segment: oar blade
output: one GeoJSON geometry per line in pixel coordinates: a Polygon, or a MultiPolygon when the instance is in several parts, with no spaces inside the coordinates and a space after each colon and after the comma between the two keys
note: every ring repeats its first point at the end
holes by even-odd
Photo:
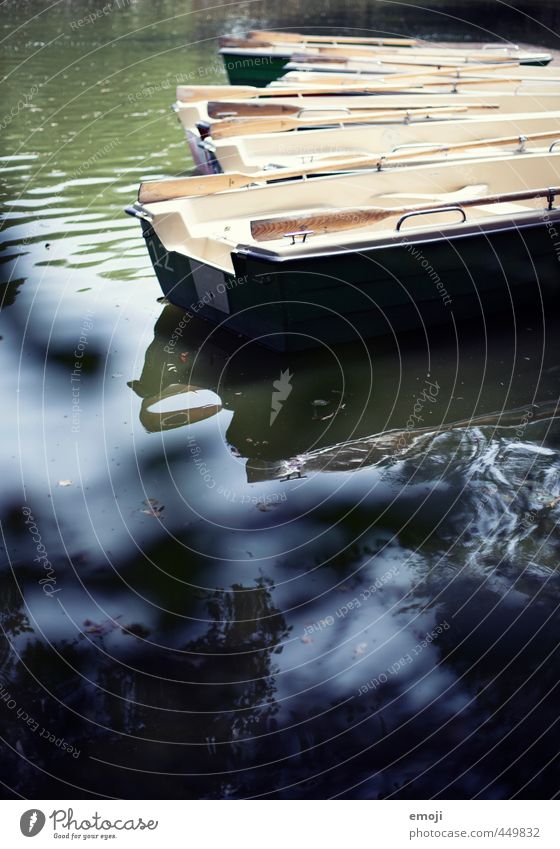
{"type": "Polygon", "coordinates": [[[176,89],[176,99],[180,102],[197,102],[220,99],[242,99],[255,97],[261,90],[256,87],[250,86],[225,86],[218,85],[196,86],[178,85],[176,89]]]}
{"type": "Polygon", "coordinates": [[[232,172],[228,174],[219,174],[200,177],[193,176],[174,180],[152,181],[141,183],[138,194],[138,201],[143,204],[152,203],[187,197],[205,195],[245,186],[252,182],[251,176],[238,172],[232,172]]]}
{"type": "Polygon", "coordinates": [[[309,232],[321,235],[361,227],[400,213],[401,209],[367,207],[366,208],[339,209],[324,211],[319,211],[295,217],[280,216],[271,218],[252,220],[250,224],[251,234],[254,240],[259,242],[277,240],[296,233],[309,232]]]}
{"type": "Polygon", "coordinates": [[[215,101],[209,101],[207,105],[207,111],[210,118],[217,119],[222,119],[229,116],[250,117],[260,117],[280,115],[297,115],[300,111],[302,107],[285,103],[280,103],[257,100],[253,100],[245,101],[241,100],[223,101],[217,100],[215,101]]]}

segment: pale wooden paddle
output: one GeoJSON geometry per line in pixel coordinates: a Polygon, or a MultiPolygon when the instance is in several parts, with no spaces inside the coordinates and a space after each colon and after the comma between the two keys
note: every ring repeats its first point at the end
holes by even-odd
{"type": "Polygon", "coordinates": [[[419,45],[422,43],[413,38],[385,37],[330,36],[326,35],[319,35],[307,36],[302,34],[279,31],[270,31],[252,30],[247,35],[249,41],[260,40],[265,40],[273,42],[278,41],[282,43],[296,42],[304,42],[331,43],[335,42],[345,44],[386,44],[392,46],[401,46],[406,47],[419,45]]]}
{"type": "MultiPolygon", "coordinates": [[[[440,75],[446,78],[445,82],[451,85],[458,79],[488,79],[489,75],[506,70],[514,70],[523,81],[532,81],[545,82],[557,79],[548,77],[538,78],[526,76],[517,64],[513,65],[509,64],[502,66],[488,65],[486,70],[473,65],[473,71],[465,70],[466,65],[445,67],[438,66],[433,69],[422,65],[409,73],[396,72],[383,69],[383,73],[373,73],[359,69],[340,72],[324,71],[312,65],[310,69],[297,67],[275,82],[271,89],[280,90],[285,87],[322,84],[326,86],[338,86],[342,88],[350,84],[365,80],[372,83],[413,80],[417,80],[421,83],[440,75]]],[[[503,79],[492,75],[492,79],[503,79]]]]}
{"type": "Polygon", "coordinates": [[[209,125],[209,133],[215,141],[227,138],[261,134],[266,134],[325,128],[336,126],[341,127],[361,125],[375,125],[385,124],[392,120],[393,123],[399,122],[410,123],[420,120],[445,117],[445,115],[458,116],[469,109],[498,108],[495,104],[487,107],[471,106],[456,106],[410,109],[405,111],[351,112],[347,115],[318,118],[302,116],[298,118],[275,116],[261,119],[254,117],[234,117],[215,121],[209,125]]]}
{"type": "MultiPolygon", "coordinates": [[[[357,112],[346,115],[318,118],[310,118],[273,117],[262,119],[246,117],[232,118],[216,121],[210,125],[210,135],[215,140],[239,136],[286,132],[306,128],[313,128],[330,127],[334,125],[343,126],[355,124],[372,124],[377,121],[386,123],[387,119],[391,118],[404,120],[409,115],[415,119],[424,114],[428,119],[431,114],[439,115],[444,111],[444,107],[436,110],[410,110],[406,112],[383,111],[357,112]]],[[[454,114],[464,112],[463,107],[447,107],[445,111],[454,114]]]]}
{"type": "MultiPolygon", "coordinates": [[[[141,183],[138,194],[138,202],[142,204],[159,202],[188,197],[209,195],[229,190],[244,188],[252,184],[264,184],[271,180],[282,180],[310,173],[330,172],[336,165],[329,162],[329,157],[325,157],[312,165],[289,169],[270,170],[253,174],[234,172],[197,177],[178,178],[174,180],[152,181],[141,183]]],[[[472,197],[476,192],[479,196],[487,188],[482,183],[472,186],[468,186],[456,192],[431,195],[403,195],[408,197],[423,199],[434,197],[438,199],[472,197]]],[[[348,158],[343,161],[350,171],[354,163],[359,163],[360,157],[354,159],[348,158]]],[[[402,195],[394,194],[386,197],[398,197],[402,195]]]]}
{"type": "MultiPolygon", "coordinates": [[[[523,67],[517,61],[497,64],[470,65],[463,63],[459,65],[413,65],[411,71],[390,71],[381,65],[381,71],[373,71],[362,69],[337,74],[333,71],[320,71],[325,80],[325,85],[333,79],[337,79],[348,82],[367,74],[371,82],[384,82],[387,78],[389,82],[418,79],[419,73],[422,78],[426,77],[449,76],[454,80],[458,78],[479,76],[484,77],[496,71],[500,72],[513,70],[518,72],[520,76],[527,76],[523,72],[523,67]]],[[[268,87],[271,88],[282,85],[289,85],[289,80],[285,81],[285,77],[281,77],[268,87]]],[[[294,64],[308,64],[294,59],[294,64]]],[[[314,62],[320,67],[323,62],[314,62]]],[[[310,75],[313,71],[301,72],[310,75]]]]}
{"type": "MultiPolygon", "coordinates": [[[[387,208],[379,207],[360,207],[326,211],[322,210],[298,216],[266,218],[250,221],[251,235],[257,242],[281,239],[287,235],[302,233],[312,233],[320,235],[364,227],[392,217],[407,215],[413,213],[453,211],[452,207],[447,208],[428,204],[424,205],[387,208]]],[[[538,189],[469,199],[460,201],[460,207],[482,206],[503,203],[507,203],[541,197],[548,200],[556,194],[560,193],[560,187],[538,189]]]]}
{"type": "Polygon", "coordinates": [[[345,65],[349,64],[367,68],[389,66],[410,66],[414,68],[428,68],[441,69],[446,68],[456,69],[474,66],[477,61],[487,67],[497,67],[501,68],[511,66],[520,67],[520,63],[510,56],[492,56],[489,60],[484,60],[477,56],[471,56],[466,60],[462,58],[453,56],[441,57],[430,55],[421,56],[418,54],[406,56],[402,54],[366,55],[346,55],[332,50],[315,52],[303,51],[291,54],[290,63],[299,64],[329,65],[334,64],[345,65]]]}
{"type": "Polygon", "coordinates": [[[287,132],[305,129],[317,129],[335,126],[342,127],[350,125],[367,124],[386,123],[388,119],[404,119],[406,113],[384,112],[353,112],[346,115],[337,115],[312,118],[303,116],[299,118],[273,116],[262,120],[256,117],[245,117],[225,119],[213,122],[210,126],[210,134],[215,141],[240,136],[287,132]]]}
{"type": "Polygon", "coordinates": [[[264,40],[250,40],[232,37],[222,37],[219,46],[245,50],[260,50],[278,55],[294,57],[300,55],[323,57],[333,57],[333,62],[337,59],[344,61],[374,61],[389,57],[405,61],[409,60],[422,62],[427,61],[444,64],[445,60],[452,60],[456,62],[477,61],[511,61],[511,54],[498,54],[487,51],[443,48],[429,51],[419,48],[403,51],[393,51],[390,45],[377,45],[377,48],[356,44],[312,44],[303,42],[283,43],[274,43],[264,40]]]}
{"type": "Polygon", "coordinates": [[[242,188],[254,184],[265,184],[273,180],[287,180],[312,174],[330,173],[340,171],[352,171],[367,168],[379,168],[389,159],[398,164],[401,160],[431,157],[443,152],[458,152],[470,149],[475,149],[549,139],[559,139],[560,131],[548,131],[520,136],[502,137],[442,145],[391,154],[383,154],[338,158],[326,158],[314,163],[303,164],[295,168],[274,169],[251,173],[235,172],[198,177],[190,177],[173,180],[147,182],[140,185],[138,199],[140,203],[156,202],[180,197],[211,194],[229,190],[242,188]]]}
{"type": "MultiPolygon", "coordinates": [[[[316,85],[303,87],[285,88],[261,88],[250,86],[177,86],[176,93],[177,100],[181,102],[195,102],[219,99],[243,99],[269,97],[287,97],[358,93],[368,93],[379,94],[399,92],[408,92],[417,93],[418,90],[405,85],[398,86],[388,84],[382,85],[373,81],[356,82],[337,87],[316,85]]],[[[461,78],[451,83],[451,91],[455,91],[459,87],[481,84],[493,83],[493,80],[474,80],[461,78]]],[[[439,80],[433,80],[424,84],[423,88],[433,86],[444,86],[448,84],[439,80]]],[[[522,78],[501,78],[499,82],[523,82],[522,78]]]]}
{"type": "MultiPolygon", "coordinates": [[[[338,64],[347,65],[349,70],[368,72],[370,68],[377,67],[382,68],[402,68],[404,73],[404,68],[414,71],[442,70],[447,69],[451,72],[463,68],[478,67],[478,63],[482,63],[489,67],[497,66],[501,68],[506,67],[512,64],[516,67],[522,67],[518,61],[511,57],[492,57],[491,61],[473,57],[467,60],[450,57],[445,58],[412,56],[406,57],[391,54],[372,60],[365,59],[361,57],[340,57],[338,64]]],[[[306,54],[293,54],[288,65],[300,65],[321,66],[324,56],[320,54],[309,54],[307,59],[302,57],[306,54]]]]}
{"type": "Polygon", "coordinates": [[[207,105],[207,111],[210,118],[221,120],[237,117],[263,117],[296,116],[301,119],[305,118],[306,113],[345,113],[349,116],[356,112],[371,114],[379,113],[388,116],[393,114],[397,117],[408,114],[413,115],[428,112],[432,113],[461,112],[473,109],[499,109],[498,104],[462,104],[458,106],[427,106],[412,108],[404,104],[381,108],[371,105],[356,108],[350,107],[344,107],[339,110],[334,107],[304,107],[294,104],[254,100],[247,101],[209,101],[207,105]]]}
{"type": "MultiPolygon", "coordinates": [[[[332,56],[356,60],[385,58],[389,56],[401,59],[401,51],[393,52],[390,45],[379,45],[375,48],[357,44],[338,44],[315,45],[307,43],[273,43],[263,40],[258,41],[232,37],[223,37],[220,41],[220,46],[244,50],[254,50],[258,49],[278,54],[298,55],[298,52],[304,52],[310,56],[332,56]]],[[[411,59],[414,63],[417,59],[443,64],[445,60],[455,60],[455,62],[482,61],[511,61],[511,55],[478,50],[469,51],[459,48],[443,48],[427,51],[421,48],[415,48],[402,52],[404,60],[411,59]]]]}
{"type": "Polygon", "coordinates": [[[309,165],[301,165],[292,169],[272,169],[252,174],[240,172],[232,172],[198,177],[194,176],[174,180],[152,181],[141,183],[138,194],[138,201],[143,204],[163,201],[185,197],[213,194],[233,189],[239,189],[252,184],[265,184],[272,180],[281,180],[299,177],[312,173],[321,173],[340,170],[342,164],[352,168],[354,162],[361,164],[365,158],[358,156],[356,158],[348,157],[342,160],[338,159],[330,163],[329,156],[309,165]]]}

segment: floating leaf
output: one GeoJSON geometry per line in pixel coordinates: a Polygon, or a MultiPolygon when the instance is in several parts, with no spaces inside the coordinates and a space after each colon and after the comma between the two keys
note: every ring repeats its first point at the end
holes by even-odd
{"type": "Polygon", "coordinates": [[[63,479],[58,481],[58,485],[62,487],[67,487],[72,485],[72,480],[68,479],[63,479]]]}
{"type": "Polygon", "coordinates": [[[115,620],[121,618],[121,614],[114,619],[108,619],[100,623],[93,622],[92,620],[88,619],[84,620],[85,633],[95,636],[101,637],[118,628],[119,624],[115,620]]]}

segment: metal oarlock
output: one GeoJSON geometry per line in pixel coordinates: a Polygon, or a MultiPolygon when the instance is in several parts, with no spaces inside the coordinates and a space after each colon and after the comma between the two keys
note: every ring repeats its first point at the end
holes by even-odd
{"type": "Polygon", "coordinates": [[[305,243],[307,237],[315,232],[312,230],[302,230],[300,231],[296,231],[285,233],[284,236],[286,238],[292,238],[290,245],[296,245],[296,237],[301,237],[301,243],[305,243]]]}

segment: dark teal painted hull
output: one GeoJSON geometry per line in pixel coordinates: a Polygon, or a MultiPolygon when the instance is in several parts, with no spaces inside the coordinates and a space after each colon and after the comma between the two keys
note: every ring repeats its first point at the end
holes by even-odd
{"type": "Polygon", "coordinates": [[[291,60],[291,54],[271,57],[266,55],[250,56],[245,57],[234,53],[228,53],[226,48],[220,51],[230,84],[235,85],[251,85],[263,87],[283,76],[286,71],[285,67],[291,60]]]}
{"type": "MultiPolygon", "coordinates": [[[[441,237],[370,248],[357,253],[339,251],[327,256],[303,257],[280,261],[242,246],[233,255],[235,277],[176,253],[167,253],[146,221],[141,224],[160,284],[169,301],[201,317],[276,350],[290,351],[343,343],[440,324],[459,321],[506,310],[528,303],[536,305],[560,289],[560,265],[548,225],[542,221],[513,227],[503,226],[454,236],[451,241],[441,237]]],[[[560,227],[556,211],[556,226],[560,227]]]]}

